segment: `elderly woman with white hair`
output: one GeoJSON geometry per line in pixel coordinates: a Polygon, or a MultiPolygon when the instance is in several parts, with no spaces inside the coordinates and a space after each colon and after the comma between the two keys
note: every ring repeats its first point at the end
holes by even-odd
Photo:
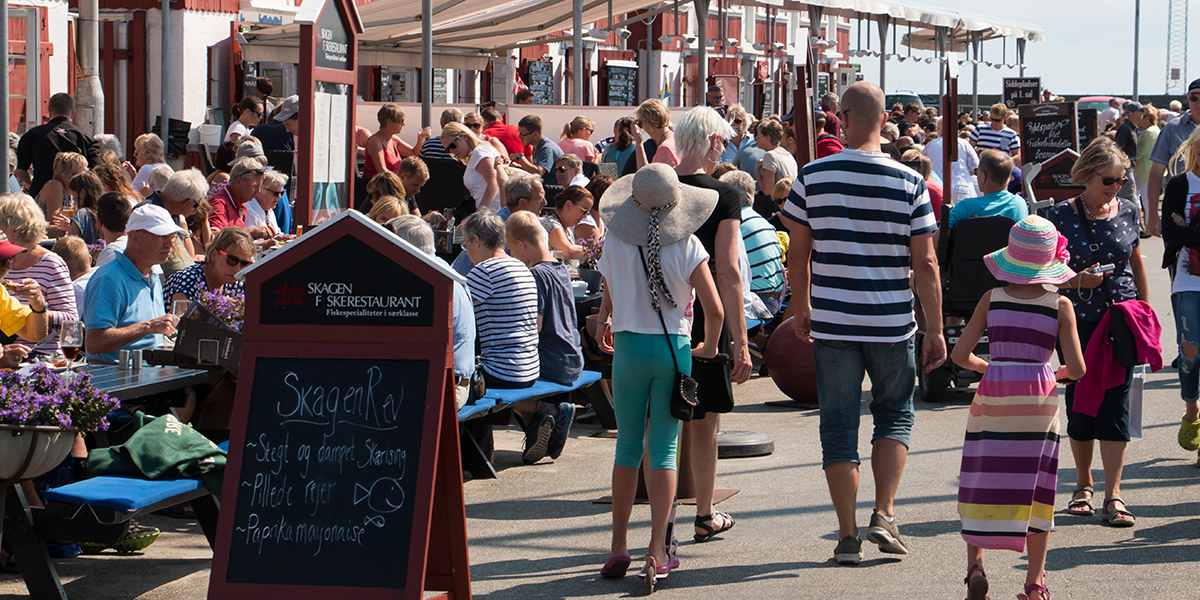
{"type": "Polygon", "coordinates": [[[256,239],[270,239],[282,234],[274,211],[277,204],[286,192],[288,176],[277,171],[267,171],[264,175],[262,183],[254,199],[245,205],[246,211],[245,226],[256,239]]]}
{"type": "Polygon", "coordinates": [[[134,164],[138,170],[132,181],[132,188],[144,197],[149,195],[149,179],[152,172],[160,165],[165,164],[165,148],[162,140],[157,134],[147,133],[136,137],[134,145],[134,164]]]}
{"type": "MultiPolygon", "coordinates": [[[[716,434],[719,428],[719,413],[732,411],[733,401],[729,382],[742,383],[750,376],[751,366],[746,325],[743,309],[744,291],[739,262],[741,237],[740,221],[742,194],[734,187],[713,178],[710,174],[715,168],[725,147],[725,141],[733,135],[732,127],[713,108],[697,107],[686,113],[674,132],[680,160],[676,168],[681,183],[718,192],[718,203],[695,233],[707,252],[723,308],[723,328],[718,352],[732,358],[732,365],[723,360],[697,362],[694,369],[699,386],[699,404],[694,419],[688,422],[691,463],[696,498],[695,541],[704,542],[733,527],[735,521],[729,514],[713,511],[712,497],[715,486],[717,451],[716,434]]],[[[703,306],[696,306],[691,340],[696,343],[702,339],[706,320],[703,306]]]]}
{"type": "Polygon", "coordinates": [[[166,277],[193,264],[198,253],[187,223],[197,212],[208,193],[209,187],[204,176],[197,169],[188,169],[173,173],[163,189],[151,195],[147,201],[165,208],[171,216],[188,235],[181,236],[174,240],[169,258],[161,265],[166,277]]]}
{"type": "MultiPolygon", "coordinates": [[[[39,244],[46,237],[47,225],[41,209],[31,197],[25,194],[0,194],[0,231],[6,236],[8,241],[26,250],[11,258],[7,279],[18,281],[29,278],[37,282],[45,299],[52,333],[56,332],[54,328],[79,320],[69,269],[63,259],[39,244]]],[[[18,344],[23,346],[33,355],[53,355],[60,350],[59,335],[51,334],[39,342],[19,340],[18,344]]]]}

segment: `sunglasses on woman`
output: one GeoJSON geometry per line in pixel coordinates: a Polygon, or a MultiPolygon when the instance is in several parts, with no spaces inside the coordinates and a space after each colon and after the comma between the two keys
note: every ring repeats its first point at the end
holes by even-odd
{"type": "Polygon", "coordinates": [[[457,142],[459,138],[455,137],[446,147],[446,150],[452,152],[457,149],[457,142]]]}
{"type": "Polygon", "coordinates": [[[1121,176],[1123,177],[1104,177],[1100,180],[1104,186],[1111,186],[1115,184],[1119,184],[1123,185],[1129,181],[1127,177],[1121,176]]]}
{"type": "Polygon", "coordinates": [[[233,267],[247,267],[253,264],[253,260],[245,260],[230,254],[224,251],[220,251],[220,254],[224,256],[228,266],[233,267]]]}

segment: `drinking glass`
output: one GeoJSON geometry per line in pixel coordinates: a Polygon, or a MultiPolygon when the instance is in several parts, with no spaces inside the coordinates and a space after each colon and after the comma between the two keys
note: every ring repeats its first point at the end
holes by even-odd
{"type": "Polygon", "coordinates": [[[71,218],[76,214],[75,202],[73,196],[69,194],[64,194],[62,201],[61,212],[64,217],[71,218]]]}
{"type": "Polygon", "coordinates": [[[60,330],[60,341],[62,348],[63,355],[69,360],[68,368],[73,367],[80,354],[84,339],[84,328],[82,323],[78,321],[62,323],[60,330]]]}
{"type": "Polygon", "coordinates": [[[178,319],[182,319],[191,307],[191,301],[186,299],[176,299],[172,301],[172,307],[171,314],[175,315],[178,319]]]}

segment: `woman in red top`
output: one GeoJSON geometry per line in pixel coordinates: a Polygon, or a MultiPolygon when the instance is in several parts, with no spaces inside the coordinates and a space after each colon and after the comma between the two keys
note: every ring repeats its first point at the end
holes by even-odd
{"type": "Polygon", "coordinates": [[[366,161],[364,165],[364,177],[368,179],[379,173],[386,171],[396,172],[401,160],[406,157],[416,155],[417,151],[429,136],[429,132],[423,129],[418,136],[415,147],[408,144],[398,137],[404,125],[404,114],[394,104],[384,104],[377,113],[380,129],[367,139],[366,150],[366,161]]]}
{"type": "Polygon", "coordinates": [[[932,161],[915,147],[905,151],[901,158],[901,162],[921,175],[926,184],[935,218],[939,223],[941,222],[943,202],[943,190],[932,178],[932,161]]]}

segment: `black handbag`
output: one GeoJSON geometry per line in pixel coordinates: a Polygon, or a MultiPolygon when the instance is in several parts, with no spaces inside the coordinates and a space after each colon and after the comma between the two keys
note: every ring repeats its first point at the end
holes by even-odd
{"type": "MultiPolygon", "coordinates": [[[[675,354],[675,349],[671,343],[671,337],[665,324],[665,322],[661,309],[657,310],[668,351],[675,369],[675,384],[672,388],[672,395],[670,403],[670,412],[673,417],[682,421],[692,421],[695,409],[698,405],[698,390],[699,386],[696,380],[680,371],[675,354]]],[[[639,254],[647,279],[648,285],[652,285],[644,256],[639,248],[639,254]]]]}

